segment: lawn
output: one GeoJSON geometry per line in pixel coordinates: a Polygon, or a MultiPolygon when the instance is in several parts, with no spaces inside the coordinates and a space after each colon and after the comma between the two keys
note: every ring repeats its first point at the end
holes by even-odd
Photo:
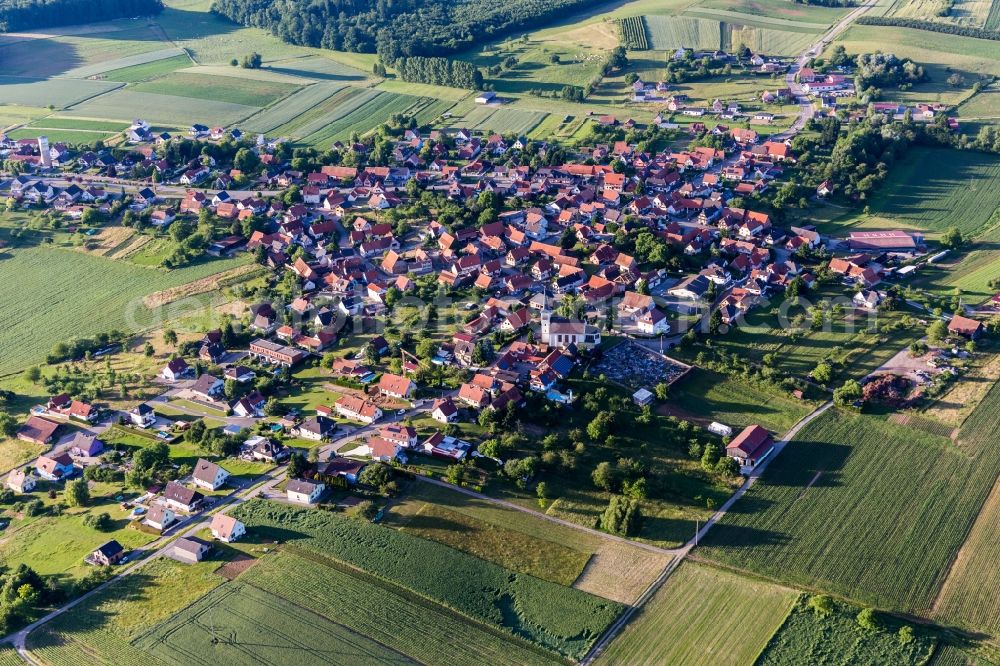
{"type": "Polygon", "coordinates": [[[668,401],[667,412],[673,405],[705,422],[716,421],[732,427],[737,430],[748,425],[758,424],[777,434],[781,435],[802,418],[812,411],[814,405],[774,391],[764,392],[758,387],[710,370],[696,368],[671,389],[671,397],[668,401]]]}
{"type": "Polygon", "coordinates": [[[798,596],[793,590],[688,562],[674,572],[601,656],[599,664],[629,664],[633,666],[671,664],[714,666],[751,664],[784,621],[798,596]]]}
{"type": "Polygon", "coordinates": [[[1000,472],[1000,456],[979,432],[961,452],[949,439],[886,421],[884,417],[851,413],[832,409],[808,424],[760,479],[707,536],[699,556],[797,585],[815,587],[883,608],[907,612],[927,612],[948,573],[948,565],[959,549],[1000,472]]]}
{"type": "Polygon", "coordinates": [[[843,218],[832,223],[838,227],[844,225],[866,228],[898,228],[919,229],[935,235],[954,225],[966,236],[974,235],[983,228],[1000,205],[1000,162],[992,156],[976,152],[925,148],[917,148],[910,151],[904,160],[898,161],[890,171],[889,179],[870,200],[871,216],[843,218]]]}
{"type": "MultiPolygon", "coordinates": [[[[428,484],[418,483],[407,495],[393,505],[385,524],[411,534],[438,542],[495,563],[508,569],[567,586],[573,585],[590,559],[593,550],[570,547],[557,538],[547,538],[478,518],[461,508],[467,503],[457,494],[428,484]]],[[[533,520],[526,513],[523,522],[533,520]]],[[[545,520],[540,518],[533,521],[540,523],[545,520]]],[[[477,501],[469,497],[470,503],[477,501]]]]}
{"type": "MultiPolygon", "coordinates": [[[[92,489],[91,502],[83,508],[68,508],[59,516],[46,515],[28,518],[13,516],[8,510],[5,517],[11,521],[0,544],[0,559],[5,566],[12,567],[22,563],[29,565],[42,575],[81,576],[90,569],[83,560],[93,550],[110,539],[116,539],[127,548],[134,548],[153,540],[151,535],[128,528],[128,511],[121,509],[115,497],[120,495],[121,485],[95,484],[92,489]],[[83,525],[84,516],[108,513],[112,519],[113,528],[105,533],[83,525]]],[[[46,496],[48,484],[40,484],[38,491],[21,499],[38,498],[49,504],[55,503],[46,496]]],[[[55,486],[60,494],[56,501],[62,500],[62,484],[55,486]]]]}
{"type": "Polygon", "coordinates": [[[296,90],[297,86],[290,84],[224,76],[213,76],[181,72],[172,72],[162,77],[130,86],[133,92],[174,96],[249,106],[264,107],[296,90]]]}
{"type": "Polygon", "coordinates": [[[88,336],[114,329],[140,331],[154,327],[170,316],[171,306],[150,310],[142,302],[142,297],[166,288],[182,285],[240,265],[241,259],[209,261],[174,270],[149,269],[68,250],[40,248],[21,248],[9,253],[0,263],[0,318],[7,323],[0,331],[0,373],[10,372],[44,360],[45,354],[57,343],[81,336],[88,336]],[[39,308],[36,300],[26,295],[45,293],[45,308],[39,308]],[[66,288],[52,289],[51,278],[56,273],[66,288]]]}
{"type": "Polygon", "coordinates": [[[440,544],[385,527],[324,512],[300,509],[253,499],[234,510],[255,538],[289,540],[308,551],[361,569],[377,577],[457,611],[472,619],[515,637],[527,639],[555,653],[571,658],[580,658],[620,612],[620,605],[580,591],[514,572],[440,544]],[[477,580],[478,586],[467,585],[470,580],[477,580]]]}
{"type": "Polygon", "coordinates": [[[754,663],[760,666],[775,666],[823,664],[850,664],[856,666],[881,666],[887,664],[898,666],[919,666],[926,664],[934,650],[936,641],[918,627],[914,627],[914,640],[907,644],[900,642],[897,633],[902,623],[890,617],[879,617],[880,628],[876,630],[863,630],[855,620],[860,608],[839,602],[834,602],[834,611],[826,618],[819,618],[806,606],[807,600],[804,596],[797,604],[783,625],[754,663]]]}

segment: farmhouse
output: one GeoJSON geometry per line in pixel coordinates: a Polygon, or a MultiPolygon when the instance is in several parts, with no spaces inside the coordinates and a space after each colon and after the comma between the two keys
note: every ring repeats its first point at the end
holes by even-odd
{"type": "Polygon", "coordinates": [[[125,554],[125,550],[121,544],[115,540],[110,540],[91,552],[85,559],[86,563],[97,566],[110,566],[116,564],[124,558],[125,554]]]}
{"type": "Polygon", "coordinates": [[[216,490],[225,484],[230,475],[229,472],[217,464],[208,461],[200,457],[196,463],[192,478],[194,484],[199,487],[212,491],[216,490]]]}
{"type": "Polygon", "coordinates": [[[167,485],[163,493],[163,497],[168,506],[176,510],[188,512],[194,511],[204,498],[202,494],[186,487],[175,481],[171,481],[167,485]]]}
{"type": "Polygon", "coordinates": [[[36,485],[36,478],[30,473],[30,469],[16,469],[10,472],[6,481],[6,486],[11,490],[18,494],[23,494],[33,491],[36,485]]]}
{"type": "Polygon", "coordinates": [[[218,513],[213,516],[210,527],[213,538],[228,543],[233,542],[238,540],[246,534],[245,524],[235,518],[222,513],[218,513]]]}
{"type": "Polygon", "coordinates": [[[44,445],[49,443],[59,426],[59,424],[37,416],[31,416],[18,430],[16,435],[18,439],[44,445]]]}
{"type": "Polygon", "coordinates": [[[770,433],[759,425],[747,426],[739,435],[734,438],[726,448],[727,455],[737,461],[743,469],[751,469],[770,454],[774,447],[774,442],[770,433]]]}
{"type": "Polygon", "coordinates": [[[983,330],[983,326],[982,322],[956,314],[952,318],[948,325],[948,329],[951,333],[972,339],[977,339],[983,330]]]}
{"type": "Polygon", "coordinates": [[[286,489],[286,496],[289,501],[301,504],[312,505],[317,503],[325,488],[324,484],[298,479],[292,479],[287,482],[286,489]]]}

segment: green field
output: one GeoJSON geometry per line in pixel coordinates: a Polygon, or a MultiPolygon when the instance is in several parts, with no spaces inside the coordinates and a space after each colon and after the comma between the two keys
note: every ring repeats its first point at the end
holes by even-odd
{"type": "Polygon", "coordinates": [[[281,104],[270,107],[247,119],[244,125],[249,131],[268,132],[287,125],[286,129],[293,129],[309,122],[307,116],[321,119],[337,105],[333,98],[340,102],[342,97],[361,89],[347,88],[337,83],[317,83],[302,88],[285,99],[281,104]],[[331,107],[330,111],[323,107],[328,103],[331,107]]]}
{"type": "Polygon", "coordinates": [[[951,226],[957,227],[966,235],[974,235],[983,228],[1000,205],[1000,162],[995,157],[977,152],[923,148],[917,148],[910,151],[905,158],[894,165],[887,181],[870,200],[871,216],[856,218],[852,217],[834,221],[832,225],[847,225],[865,228],[901,228],[917,229],[932,233],[939,233],[951,226]]]}
{"type": "Polygon", "coordinates": [[[700,556],[742,569],[746,569],[796,585],[813,586],[879,607],[909,612],[927,612],[947,575],[948,565],[965,538],[1000,471],[1000,456],[985,440],[975,439],[961,451],[948,439],[889,422],[882,417],[830,410],[807,425],[761,478],[708,535],[700,556]]]}
{"type": "Polygon", "coordinates": [[[462,125],[477,131],[487,131],[505,134],[526,134],[544,120],[547,114],[540,112],[527,111],[511,108],[498,108],[479,106],[466,113],[461,120],[462,125]]]}
{"type": "Polygon", "coordinates": [[[231,583],[219,587],[134,642],[135,646],[169,664],[209,666],[237,666],[248,663],[281,663],[294,653],[296,663],[317,665],[335,663],[367,665],[386,664],[417,664],[404,655],[279,597],[250,586],[231,583]],[[217,623],[225,624],[224,630],[216,630],[217,623]],[[222,640],[214,640],[219,633],[225,634],[222,640]]]}
{"type": "Polygon", "coordinates": [[[709,370],[695,369],[679,383],[672,387],[670,403],[707,421],[717,421],[737,429],[757,423],[780,435],[813,410],[813,405],[776,392],[764,394],[759,388],[709,370]]]}
{"type": "Polygon", "coordinates": [[[842,7],[828,7],[798,3],[787,0],[700,0],[690,11],[713,10],[729,13],[748,14],[760,20],[771,18],[786,23],[802,22],[822,26],[829,25],[844,16],[848,10],[842,7]]]}
{"type": "Polygon", "coordinates": [[[688,13],[682,16],[645,15],[646,40],[650,49],[661,51],[673,51],[680,47],[710,50],[720,49],[731,50],[742,42],[756,52],[777,55],[794,55],[806,49],[819,36],[819,31],[808,24],[730,15],[718,12],[701,12],[696,14],[688,13]]]}
{"type": "Polygon", "coordinates": [[[662,664],[684,664],[688,666],[741,666],[752,663],[783,622],[795,602],[797,594],[792,590],[692,563],[686,563],[674,572],[601,656],[598,663],[611,665],[650,666],[662,664]]]}
{"type": "Polygon", "coordinates": [[[179,69],[190,67],[191,61],[187,54],[174,55],[174,56],[136,64],[107,72],[105,76],[107,80],[135,83],[166,75],[179,69]]]}
{"type": "Polygon", "coordinates": [[[236,77],[212,76],[179,72],[173,72],[162,77],[132,86],[130,90],[141,93],[148,93],[222,102],[247,106],[266,106],[296,90],[296,86],[288,84],[245,79],[236,77]]]}
{"type": "Polygon", "coordinates": [[[48,136],[50,143],[65,143],[70,145],[89,144],[98,141],[103,141],[113,137],[116,133],[88,131],[33,129],[25,128],[6,133],[12,139],[36,138],[40,135],[48,136]]]}
{"type": "Polygon", "coordinates": [[[0,100],[6,103],[38,107],[45,107],[51,105],[57,108],[69,106],[108,92],[120,87],[121,83],[86,80],[22,78],[8,76],[0,76],[0,100]]]}
{"type": "Polygon", "coordinates": [[[67,78],[78,78],[82,79],[104,74],[103,78],[117,81],[132,82],[130,78],[122,78],[122,75],[132,72],[155,71],[159,73],[165,73],[177,68],[191,65],[191,61],[183,51],[175,46],[162,49],[141,53],[72,69],[64,74],[67,78]]]}
{"type": "Polygon", "coordinates": [[[286,549],[277,556],[261,561],[240,579],[320,615],[422,663],[433,665],[475,666],[484,663],[500,666],[551,665],[562,663],[556,657],[484,625],[472,622],[458,614],[397,586],[342,566],[332,561],[298,549],[286,549]]]}
{"type": "Polygon", "coordinates": [[[426,107],[435,102],[429,98],[419,98],[407,95],[397,95],[385,92],[378,92],[375,96],[368,99],[360,106],[347,113],[341,114],[340,109],[334,112],[334,118],[324,119],[322,126],[302,138],[303,143],[323,149],[328,148],[331,143],[338,140],[346,140],[355,132],[365,134],[385,122],[393,113],[405,113],[417,115],[426,107]]]}
{"type": "Polygon", "coordinates": [[[825,618],[819,618],[806,605],[807,600],[804,596],[755,662],[758,666],[775,666],[823,664],[851,664],[857,666],[881,666],[887,664],[898,666],[921,666],[926,663],[935,647],[935,641],[914,626],[914,640],[907,644],[902,644],[897,635],[901,622],[890,618],[880,616],[881,629],[874,631],[861,630],[855,618],[860,609],[835,601],[834,612],[825,618]]]}
{"type": "Polygon", "coordinates": [[[234,124],[258,111],[260,107],[203,99],[185,98],[179,99],[174,96],[120,89],[73,106],[62,115],[89,118],[99,118],[129,121],[137,116],[153,124],[175,127],[181,126],[185,127],[195,123],[224,126],[234,124]]]}
{"type": "Polygon", "coordinates": [[[160,290],[184,284],[241,265],[247,257],[229,260],[210,261],[172,271],[142,268],[128,263],[99,258],[79,252],[58,249],[26,248],[13,251],[0,264],[0,317],[7,323],[0,331],[0,373],[9,372],[43,360],[46,353],[58,342],[117,329],[144,329],[153,325],[169,312],[170,306],[159,312],[150,311],[142,303],[142,297],[160,290]],[[32,295],[45,293],[45,306],[41,307],[32,295]],[[52,275],[58,275],[61,288],[53,289],[52,275]]]}
{"type": "MultiPolygon", "coordinates": [[[[1000,574],[996,566],[996,559],[1000,551],[1000,484],[997,484],[988,498],[957,558],[935,604],[935,618],[940,621],[958,625],[977,632],[986,632],[995,639],[1000,638],[1000,574]]],[[[1000,424],[1000,383],[996,383],[962,425],[959,432],[959,440],[962,446],[977,449],[995,446],[997,429],[1000,424]]]]}
{"type": "Polygon", "coordinates": [[[55,129],[93,131],[111,133],[116,133],[127,129],[128,125],[124,123],[112,121],[86,120],[80,119],[47,117],[43,119],[38,120],[28,125],[26,129],[44,129],[48,130],[55,129]]]}
{"type": "Polygon", "coordinates": [[[914,29],[880,26],[853,25],[840,35],[834,44],[842,43],[850,54],[871,53],[891,45],[893,53],[900,57],[908,57],[920,63],[934,63],[977,75],[982,74],[1000,75],[1000,42],[957,36],[914,29]]]}
{"type": "Polygon", "coordinates": [[[358,568],[457,611],[474,620],[533,642],[554,652],[572,658],[580,658],[622,609],[620,605],[580,591],[514,572],[439,544],[388,528],[321,512],[305,510],[257,500],[239,506],[236,513],[256,538],[293,540],[296,546],[358,568]],[[478,586],[468,586],[470,579],[477,581],[478,586]]]}

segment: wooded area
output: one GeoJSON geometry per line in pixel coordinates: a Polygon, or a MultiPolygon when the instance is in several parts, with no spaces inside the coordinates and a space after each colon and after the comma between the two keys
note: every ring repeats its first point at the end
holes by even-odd
{"type": "Polygon", "coordinates": [[[213,11],[243,25],[263,28],[293,44],[356,52],[381,54],[387,63],[404,56],[436,56],[470,47],[478,42],[530,27],[534,28],[552,18],[565,16],[567,12],[596,4],[598,0],[510,0],[502,3],[491,0],[397,0],[390,2],[386,0],[215,0],[213,11]]]}
{"type": "Polygon", "coordinates": [[[125,17],[144,16],[159,13],[163,8],[161,0],[0,0],[0,32],[23,30],[45,27],[85,23],[125,17]]]}

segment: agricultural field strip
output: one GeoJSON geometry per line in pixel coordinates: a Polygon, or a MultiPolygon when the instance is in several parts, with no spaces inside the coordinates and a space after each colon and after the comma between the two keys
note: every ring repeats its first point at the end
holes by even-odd
{"type": "Polygon", "coordinates": [[[177,47],[169,47],[163,49],[141,53],[125,57],[71,69],[60,75],[60,78],[73,78],[84,79],[101,74],[108,73],[118,70],[146,64],[179,56],[186,56],[186,52],[177,47]]]}
{"type": "Polygon", "coordinates": [[[262,110],[246,119],[244,124],[249,131],[269,132],[278,127],[297,120],[310,111],[318,108],[335,95],[344,90],[345,86],[338,84],[316,83],[305,87],[285,98],[282,103],[262,110]]]}
{"type": "Polygon", "coordinates": [[[0,90],[4,102],[43,107],[50,105],[61,108],[81,103],[106,93],[123,88],[124,83],[84,80],[53,79],[45,80],[0,75],[0,90]]]}
{"type": "Polygon", "coordinates": [[[341,89],[325,101],[306,111],[294,119],[271,130],[279,134],[303,137],[319,131],[328,125],[363,107],[385,93],[368,89],[350,87],[341,89]]]}
{"type": "Polygon", "coordinates": [[[329,561],[305,551],[292,552],[286,549],[276,557],[263,560],[239,579],[244,582],[296,603],[422,662],[430,664],[471,664],[488,663],[502,666],[533,663],[542,664],[560,663],[557,659],[493,629],[475,622],[444,607],[349,568],[342,570],[329,561]],[[384,612],[372,612],[373,608],[384,612]],[[386,618],[394,618],[391,624],[386,618]]]}
{"type": "Polygon", "coordinates": [[[724,23],[762,28],[775,29],[787,32],[797,32],[815,34],[819,34],[828,29],[830,25],[819,23],[809,23],[742,13],[738,12],[718,9],[710,9],[697,6],[693,6],[685,10],[681,15],[699,18],[713,19],[724,23]]]}
{"type": "Polygon", "coordinates": [[[947,566],[967,535],[1000,470],[1000,456],[980,438],[960,453],[949,440],[870,416],[854,415],[832,410],[807,425],[761,479],[705,539],[702,557],[799,585],[816,586],[879,607],[918,613],[928,609],[947,573],[947,566]],[[897,573],[889,579],[882,574],[888,567],[897,573]],[[819,472],[819,482],[808,485],[819,472]]]}
{"type": "Polygon", "coordinates": [[[315,146],[327,147],[330,142],[346,139],[354,132],[365,134],[373,129],[394,113],[405,113],[421,99],[406,95],[398,95],[376,91],[378,94],[363,105],[346,114],[337,114],[337,118],[320,129],[302,138],[303,143],[315,146]]]}

